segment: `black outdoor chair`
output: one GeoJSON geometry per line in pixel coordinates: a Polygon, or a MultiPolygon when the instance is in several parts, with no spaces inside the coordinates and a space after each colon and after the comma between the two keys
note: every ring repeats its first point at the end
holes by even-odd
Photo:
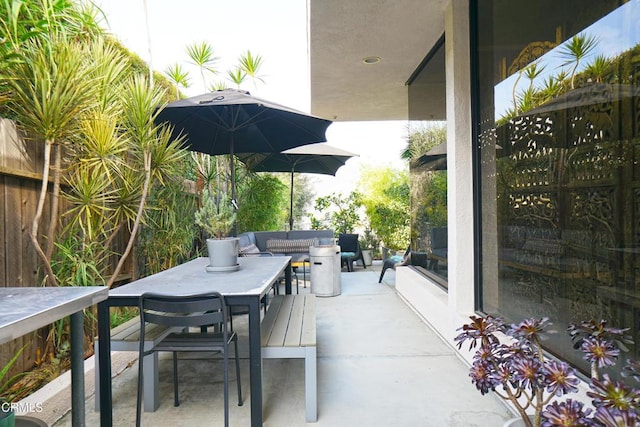
{"type": "Polygon", "coordinates": [[[411,251],[409,246],[403,256],[395,255],[387,258],[383,261],[383,265],[379,281],[380,284],[387,269],[392,268],[394,271],[397,265],[404,265],[409,259],[411,251]]]}
{"type": "Polygon", "coordinates": [[[226,303],[223,296],[215,291],[206,294],[187,296],[170,296],[151,293],[146,293],[141,296],[139,304],[141,324],[139,356],[136,426],[140,426],[143,381],[143,357],[157,351],[169,351],[173,353],[174,406],[179,406],[178,389],[177,352],[218,352],[222,354],[223,358],[224,392],[224,416],[225,426],[228,426],[228,392],[229,374],[228,359],[230,342],[234,342],[238,396],[238,406],[242,405],[241,386],[237,336],[233,330],[232,319],[228,316],[226,303]],[[184,328],[182,332],[172,333],[151,349],[144,349],[145,337],[145,327],[147,323],[184,328]],[[207,327],[215,326],[215,332],[208,332],[207,327]],[[198,328],[196,332],[189,331],[189,327],[198,328]]]}
{"type": "Polygon", "coordinates": [[[340,246],[341,254],[341,266],[346,264],[348,272],[353,272],[353,262],[360,259],[366,270],[366,266],[363,255],[360,248],[358,240],[358,234],[343,233],[338,235],[338,245],[340,246]]]}

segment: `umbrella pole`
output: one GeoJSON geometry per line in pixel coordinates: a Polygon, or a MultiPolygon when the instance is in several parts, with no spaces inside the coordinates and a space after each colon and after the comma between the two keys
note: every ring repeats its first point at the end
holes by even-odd
{"type": "Polygon", "coordinates": [[[290,214],[289,218],[290,232],[293,228],[293,195],[294,187],[293,189],[294,183],[294,172],[292,169],[291,173],[290,186],[290,214]]]}
{"type": "MultiPolygon", "coordinates": [[[[229,156],[230,162],[231,184],[231,192],[232,204],[234,208],[234,212],[237,212],[238,207],[236,197],[236,184],[235,173],[234,150],[234,144],[232,138],[230,146],[230,152],[229,156]]],[[[232,232],[232,236],[237,236],[237,217],[233,225],[232,232]]]]}

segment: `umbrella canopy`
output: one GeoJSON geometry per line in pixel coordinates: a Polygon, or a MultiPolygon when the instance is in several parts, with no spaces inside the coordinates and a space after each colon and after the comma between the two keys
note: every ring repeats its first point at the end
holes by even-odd
{"type": "Polygon", "coordinates": [[[420,168],[426,170],[446,170],[447,166],[446,162],[447,146],[446,141],[437,145],[411,162],[411,166],[415,168],[420,168]]]}
{"type": "MultiPolygon", "coordinates": [[[[302,145],[326,140],[325,132],[331,121],[306,114],[282,105],[251,96],[247,91],[225,89],[169,103],[158,114],[156,122],[160,123],[165,122],[174,126],[174,136],[186,135],[185,149],[213,155],[266,152],[278,152],[302,145]]],[[[231,162],[232,197],[235,201],[235,173],[231,162]]]]}
{"type": "MultiPolygon", "coordinates": [[[[446,141],[437,145],[411,162],[411,167],[418,168],[428,171],[447,170],[447,145],[446,141]]],[[[495,146],[496,150],[503,148],[497,144],[495,146]]]]}
{"type": "Polygon", "coordinates": [[[358,155],[323,143],[316,143],[301,146],[278,153],[263,153],[239,154],[238,158],[245,163],[250,170],[257,172],[291,172],[290,199],[290,212],[289,221],[290,229],[293,229],[293,181],[294,173],[313,173],[331,175],[335,175],[338,169],[342,166],[352,157],[358,155]]]}
{"type": "Polygon", "coordinates": [[[344,165],[347,160],[358,155],[338,148],[325,143],[316,143],[301,146],[278,153],[262,153],[240,154],[237,157],[246,164],[249,169],[256,172],[286,172],[313,173],[330,175],[334,175],[340,167],[344,165]]]}
{"type": "Polygon", "coordinates": [[[528,116],[538,114],[553,113],[574,108],[585,107],[593,105],[606,104],[628,100],[635,98],[640,97],[640,87],[634,85],[618,84],[609,84],[597,83],[573,89],[552,99],[538,107],[520,114],[520,116],[528,116]]]}

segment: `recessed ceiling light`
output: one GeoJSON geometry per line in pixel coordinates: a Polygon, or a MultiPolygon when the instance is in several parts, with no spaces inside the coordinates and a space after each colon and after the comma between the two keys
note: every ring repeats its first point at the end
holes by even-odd
{"type": "Polygon", "coordinates": [[[381,58],[377,56],[371,56],[363,59],[362,62],[365,64],[370,64],[368,65],[379,63],[381,60],[381,58]]]}

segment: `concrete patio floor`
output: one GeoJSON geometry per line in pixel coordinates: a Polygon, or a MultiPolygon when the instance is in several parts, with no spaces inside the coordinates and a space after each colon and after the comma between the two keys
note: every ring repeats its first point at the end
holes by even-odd
{"type": "MultiPolygon", "coordinates": [[[[381,265],[375,263],[373,268],[358,267],[354,273],[341,273],[342,295],[317,299],[318,387],[318,421],[307,425],[338,427],[364,426],[489,427],[499,426],[511,416],[502,402],[490,395],[482,396],[470,382],[467,366],[455,355],[449,343],[443,342],[422,319],[417,316],[394,290],[395,274],[389,269],[382,284],[377,284],[381,265]]],[[[160,364],[161,406],[155,413],[143,413],[143,426],[169,426],[223,425],[222,378],[219,361],[188,355],[192,360],[179,362],[181,406],[173,407],[170,355],[164,354],[160,364]]],[[[304,363],[301,359],[271,359],[264,361],[264,425],[276,427],[305,426],[304,363]]],[[[114,366],[113,395],[114,426],[134,426],[137,370],[136,354],[120,354],[113,362],[121,364],[121,369],[114,366]]],[[[244,406],[237,407],[235,378],[232,371],[230,389],[230,426],[250,426],[249,385],[246,316],[236,316],[233,323],[240,336],[244,406]]],[[[94,411],[93,384],[93,370],[87,369],[86,412],[88,426],[99,426],[99,413],[94,411]]],[[[45,413],[35,414],[45,420],[54,415],[46,413],[63,405],[64,397],[44,404],[45,413]]],[[[71,417],[70,412],[50,425],[58,427],[71,426],[71,417]]],[[[309,288],[301,287],[299,292],[308,292],[309,288]]]]}

